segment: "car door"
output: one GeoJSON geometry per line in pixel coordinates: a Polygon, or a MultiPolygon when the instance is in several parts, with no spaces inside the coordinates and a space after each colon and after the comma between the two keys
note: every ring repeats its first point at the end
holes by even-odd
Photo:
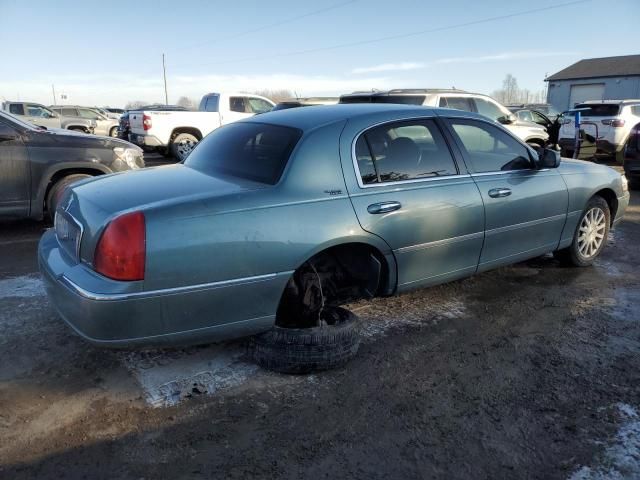
{"type": "Polygon", "coordinates": [[[485,207],[485,239],[480,260],[479,271],[537,256],[552,251],[557,248],[566,219],[568,204],[568,191],[563,179],[556,169],[537,170],[532,159],[532,151],[502,128],[488,121],[476,119],[451,117],[445,120],[462,153],[481,194],[485,207]]]}
{"type": "Polygon", "coordinates": [[[343,166],[348,191],[358,219],[363,229],[384,239],[393,251],[397,262],[398,290],[438,283],[471,274],[476,271],[483,240],[484,212],[480,195],[476,186],[462,165],[458,166],[441,129],[433,119],[420,118],[415,120],[399,120],[368,128],[362,124],[362,120],[353,120],[343,135],[350,143],[341,147],[343,166]]]}
{"type": "Polygon", "coordinates": [[[28,152],[19,132],[10,125],[0,121],[0,217],[25,217],[29,215],[30,201],[30,173],[28,152]]]}

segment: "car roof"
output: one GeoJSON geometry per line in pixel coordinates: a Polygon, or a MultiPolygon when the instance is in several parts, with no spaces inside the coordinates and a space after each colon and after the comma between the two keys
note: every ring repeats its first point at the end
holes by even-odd
{"type": "Polygon", "coordinates": [[[387,113],[390,117],[399,116],[409,118],[413,116],[435,116],[443,113],[453,116],[466,116],[487,120],[483,116],[475,113],[458,110],[411,105],[395,104],[363,103],[365,104],[350,104],[322,105],[311,108],[293,108],[269,112],[251,117],[241,121],[263,123],[286,126],[307,131],[326,125],[347,120],[387,113]]]}
{"type": "Polygon", "coordinates": [[[640,99],[629,99],[619,100],[611,99],[609,100],[592,100],[579,103],[582,104],[608,104],[619,105],[636,104],[640,103],[640,99]]]}

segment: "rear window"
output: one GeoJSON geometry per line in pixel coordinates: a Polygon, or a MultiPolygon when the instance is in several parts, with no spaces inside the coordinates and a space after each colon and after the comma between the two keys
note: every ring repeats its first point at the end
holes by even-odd
{"type": "Polygon", "coordinates": [[[420,105],[424,103],[426,97],[423,95],[357,95],[351,96],[342,97],[339,102],[343,104],[360,103],[374,103],[397,104],[420,105]]]}
{"type": "Polygon", "coordinates": [[[574,108],[579,109],[586,108],[590,109],[588,110],[581,111],[581,115],[586,116],[603,117],[614,116],[618,115],[620,109],[619,105],[605,104],[598,104],[594,105],[590,104],[579,104],[574,108]]]}
{"type": "Polygon", "coordinates": [[[214,112],[219,112],[219,95],[210,95],[204,97],[201,102],[200,109],[201,111],[214,112]]]}
{"type": "Polygon", "coordinates": [[[210,174],[219,174],[232,176],[272,185],[276,184],[280,178],[292,151],[302,135],[301,131],[293,128],[254,122],[248,123],[236,122],[215,130],[202,140],[186,160],[185,164],[197,170],[210,174]]]}

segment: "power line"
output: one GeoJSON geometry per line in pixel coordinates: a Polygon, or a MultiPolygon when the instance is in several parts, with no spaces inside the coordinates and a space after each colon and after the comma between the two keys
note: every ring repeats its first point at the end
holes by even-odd
{"type": "MultiPolygon", "coordinates": [[[[199,66],[210,66],[230,64],[283,57],[302,55],[319,52],[383,42],[416,36],[461,28],[486,23],[553,10],[584,3],[590,2],[592,0],[576,0],[544,7],[526,10],[509,14],[483,18],[477,20],[428,29],[382,37],[310,49],[287,52],[276,54],[259,56],[206,64],[199,64],[199,66]]],[[[192,62],[189,66],[193,66],[192,62]]]]}
{"type": "Polygon", "coordinates": [[[265,25],[252,29],[240,32],[235,34],[188,46],[176,47],[182,49],[191,49],[206,45],[214,44],[244,36],[263,31],[272,28],[294,22],[298,20],[317,15],[357,2],[359,0],[349,0],[334,4],[327,7],[296,16],[287,18],[271,24],[265,25]]]}

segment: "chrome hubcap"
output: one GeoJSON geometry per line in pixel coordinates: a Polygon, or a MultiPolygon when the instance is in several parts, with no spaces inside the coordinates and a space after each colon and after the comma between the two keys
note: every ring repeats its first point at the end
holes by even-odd
{"type": "Polygon", "coordinates": [[[578,250],[581,256],[587,259],[591,258],[596,255],[604,241],[606,230],[606,216],[602,209],[596,207],[591,209],[585,214],[579,227],[578,242],[578,250]]]}
{"type": "Polygon", "coordinates": [[[178,145],[177,151],[180,158],[181,159],[183,159],[187,157],[195,147],[196,143],[190,140],[182,140],[178,145]]]}

